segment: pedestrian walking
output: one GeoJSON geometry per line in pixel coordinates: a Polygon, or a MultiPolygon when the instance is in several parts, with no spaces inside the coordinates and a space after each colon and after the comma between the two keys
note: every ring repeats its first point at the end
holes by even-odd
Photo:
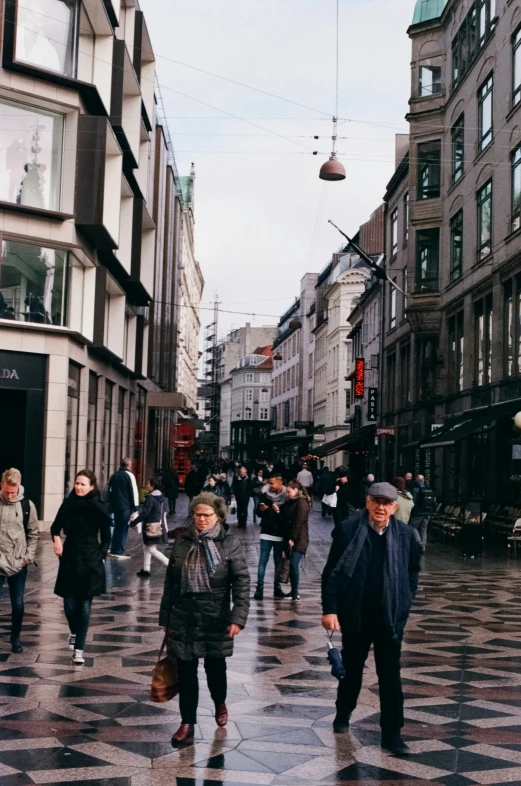
{"type": "Polygon", "coordinates": [[[196,467],[192,463],[190,470],[186,476],[185,481],[185,492],[188,497],[189,505],[191,505],[193,498],[198,495],[202,491],[203,485],[200,480],[196,467]]]}
{"type": "Polygon", "coordinates": [[[414,502],[412,494],[406,489],[406,480],[402,477],[395,477],[392,484],[397,490],[397,505],[396,518],[404,523],[409,524],[411,516],[411,513],[414,507],[414,502]]]}
{"type": "Polygon", "coordinates": [[[175,515],[176,511],[176,506],[179,490],[179,476],[173,464],[169,469],[166,470],[163,476],[163,491],[164,495],[168,500],[170,515],[175,515]]]}
{"type": "Polygon", "coordinates": [[[110,517],[106,506],[100,498],[95,474],[89,470],[81,470],[76,477],[74,488],[62,504],[51,527],[51,534],[55,554],[60,560],[54,593],[64,599],[64,609],[70,631],[69,646],[73,653],[72,659],[75,664],[80,665],[85,662],[83,653],[88,630],[93,597],[106,593],[105,561],[110,543],[110,517]],[[64,545],[61,539],[62,530],[66,537],[64,545]]]}
{"type": "Polygon", "coordinates": [[[237,506],[237,515],[239,528],[246,528],[247,523],[249,502],[253,492],[251,480],[248,476],[248,472],[246,466],[240,466],[239,473],[234,479],[232,485],[232,493],[235,499],[237,506]]]}
{"type": "Polygon", "coordinates": [[[411,528],[396,519],[397,490],[389,483],[376,483],[369,490],[365,510],[342,523],[336,532],[322,579],[323,627],[329,632],[342,631],[342,658],[346,675],[339,683],[333,729],[337,734],[349,731],[350,716],[356,706],[362,684],[363,670],[370,648],[373,643],[380,694],[382,747],[396,754],[406,753],[408,748],[401,736],[404,720],[404,702],[400,672],[401,642],[411,606],[417,590],[420,566],[418,548],[411,528]]]}
{"type": "Polygon", "coordinates": [[[110,550],[112,558],[119,559],[130,559],[130,556],[125,553],[125,549],[131,516],[137,510],[139,503],[139,495],[136,480],[132,470],[132,459],[123,457],[119,468],[111,477],[109,481],[109,490],[110,506],[114,516],[114,528],[110,550]]]}
{"type": "Polygon", "coordinates": [[[215,476],[211,475],[208,480],[208,482],[203,489],[203,493],[210,493],[215,495],[223,499],[226,505],[228,505],[231,499],[231,490],[228,484],[224,486],[221,481],[216,478],[215,476]]]}
{"type": "Polygon", "coordinates": [[[336,508],[333,509],[333,518],[336,526],[353,514],[359,509],[359,501],[352,485],[349,480],[347,468],[341,467],[337,473],[337,484],[335,489],[337,500],[336,508]]]}
{"type": "Polygon", "coordinates": [[[375,481],[375,476],[372,474],[370,472],[362,482],[362,490],[364,499],[367,497],[369,489],[373,485],[375,481]]]}
{"type": "Polygon", "coordinates": [[[231,502],[232,495],[231,488],[228,482],[226,473],[222,472],[219,476],[217,481],[217,485],[218,491],[217,496],[221,496],[224,500],[227,506],[229,506],[231,502]]]}
{"type": "Polygon", "coordinates": [[[282,511],[286,527],[284,551],[290,560],[290,569],[291,597],[293,601],[300,601],[299,586],[301,560],[305,557],[309,544],[309,515],[312,509],[312,502],[307,489],[298,481],[290,481],[286,487],[287,500],[283,507],[282,511]]]}
{"type": "Polygon", "coordinates": [[[335,492],[336,484],[336,479],[334,474],[327,466],[321,472],[318,483],[318,493],[322,503],[322,517],[326,518],[333,515],[333,508],[336,507],[336,496],[335,492]]]}
{"type": "Polygon", "coordinates": [[[424,475],[417,475],[415,485],[412,494],[414,501],[414,507],[412,511],[410,523],[418,532],[421,543],[421,552],[425,553],[427,544],[427,535],[430,516],[434,511],[436,502],[433,494],[431,490],[426,488],[424,475]]]}
{"type": "Polygon", "coordinates": [[[10,639],[12,652],[18,654],[24,652],[20,637],[24,616],[24,597],[28,566],[34,562],[39,539],[39,525],[35,506],[24,494],[24,490],[21,484],[22,478],[19,470],[12,468],[3,472],[1,479],[0,496],[0,593],[7,580],[10,595],[11,609],[11,626],[10,639]]]}
{"type": "Polygon", "coordinates": [[[153,557],[163,565],[168,565],[168,558],[157,547],[161,544],[168,544],[168,531],[165,506],[167,501],[161,490],[162,481],[160,477],[154,476],[148,480],[147,485],[148,494],[145,499],[142,511],[132,522],[131,527],[140,527],[143,541],[143,566],[136,576],[142,578],[151,578],[151,561],[153,557]]]}
{"type": "Polygon", "coordinates": [[[313,475],[310,471],[307,463],[304,464],[301,470],[297,475],[296,480],[305,488],[310,496],[312,488],[313,487],[314,479],[313,475]]]}
{"type": "Polygon", "coordinates": [[[223,499],[204,492],[194,499],[190,508],[193,518],[192,525],[175,539],[166,574],[159,623],[166,631],[168,655],[177,661],[179,677],[179,703],[182,723],[171,739],[173,747],[193,741],[198,705],[198,660],[203,657],[209,691],[215,706],[215,719],[218,726],[225,726],[228,719],[226,703],[227,690],[226,659],[233,654],[233,640],[246,625],[249,609],[250,578],[242,546],[234,531],[225,524],[226,508],[223,499]]]}
{"type": "Polygon", "coordinates": [[[257,510],[261,495],[267,484],[267,471],[263,467],[259,467],[251,481],[253,501],[253,523],[256,523],[257,510]]]}
{"type": "Polygon", "coordinates": [[[405,476],[405,484],[406,490],[410,492],[412,494],[415,485],[414,482],[413,478],[413,474],[409,472],[406,472],[404,478],[405,476]]]}
{"type": "MultiPolygon", "coordinates": [[[[279,473],[270,477],[267,490],[261,494],[258,510],[261,520],[260,549],[256,591],[254,595],[254,600],[264,600],[264,586],[265,574],[270,555],[273,550],[275,572],[282,558],[285,529],[285,519],[281,511],[282,507],[287,500],[287,496],[283,479],[279,473]]],[[[275,576],[274,587],[274,597],[278,599],[286,598],[286,596],[275,576]]]]}

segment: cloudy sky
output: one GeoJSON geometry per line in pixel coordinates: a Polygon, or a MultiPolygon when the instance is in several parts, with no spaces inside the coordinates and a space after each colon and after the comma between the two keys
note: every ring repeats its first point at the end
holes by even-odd
{"type": "MultiPolygon", "coordinates": [[[[340,0],[340,124],[338,146],[348,177],[342,183],[324,183],[318,179],[319,166],[329,157],[335,100],[336,0],[142,0],[156,58],[158,74],[180,173],[188,173],[191,161],[196,163],[196,253],[206,280],[202,306],[209,308],[216,292],[221,302],[220,334],[253,319],[255,324],[271,324],[294,300],[302,275],[322,269],[342,239],[326,221],[330,218],[353,234],[379,204],[394,168],[394,135],[407,130],[405,121],[410,79],[410,44],[406,31],[412,19],[415,0],[340,0]],[[210,75],[215,74],[288,100],[282,100],[210,75]]],[[[211,311],[200,311],[203,325],[211,321],[211,311]]]]}

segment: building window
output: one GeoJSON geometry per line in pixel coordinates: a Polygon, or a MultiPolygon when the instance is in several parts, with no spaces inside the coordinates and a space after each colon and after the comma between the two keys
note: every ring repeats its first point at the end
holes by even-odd
{"type": "Polygon", "coordinates": [[[266,420],[266,422],[269,418],[269,409],[264,407],[260,407],[260,420],[266,420]]]}
{"type": "Polygon", "coordinates": [[[451,244],[450,269],[450,279],[451,283],[461,278],[463,265],[463,210],[459,210],[450,220],[451,244]]]}
{"type": "Polygon", "coordinates": [[[420,66],[420,97],[428,97],[437,94],[441,92],[441,67],[437,66],[420,66]]]}
{"type": "Polygon", "coordinates": [[[396,313],[397,295],[397,291],[395,287],[394,287],[391,282],[390,287],[390,329],[396,328],[396,313]]]}
{"type": "Polygon", "coordinates": [[[89,371],[88,401],[87,434],[87,452],[86,459],[87,468],[95,471],[96,457],[97,409],[98,387],[98,378],[95,372],[89,371]]]}
{"type": "Polygon", "coordinates": [[[511,186],[512,190],[511,201],[511,228],[512,232],[520,229],[521,225],[521,144],[512,152],[512,182],[511,186]]]}
{"type": "Polygon", "coordinates": [[[513,37],[513,105],[516,106],[521,100],[521,27],[519,27],[513,37]]]}
{"type": "Polygon", "coordinates": [[[464,313],[461,311],[449,319],[448,327],[449,337],[449,353],[450,357],[449,361],[450,383],[452,391],[463,391],[463,369],[464,347],[464,313]]]}
{"type": "Polygon", "coordinates": [[[439,291],[439,238],[440,232],[439,228],[430,229],[420,230],[416,233],[417,247],[416,292],[420,292],[439,291]]]}
{"type": "Polygon", "coordinates": [[[401,406],[405,407],[412,402],[412,394],[410,380],[410,345],[409,343],[401,347],[400,354],[400,369],[401,379],[400,384],[401,406]]]}
{"type": "Polygon", "coordinates": [[[439,140],[418,145],[418,199],[422,200],[425,199],[438,198],[440,195],[441,171],[441,142],[439,140]]]}
{"type": "Polygon", "coordinates": [[[261,390],[260,397],[260,401],[263,402],[269,401],[270,395],[269,390],[261,390]]]}
{"type": "Polygon", "coordinates": [[[249,388],[245,390],[245,401],[248,402],[248,403],[253,401],[253,389],[249,388]]]}
{"type": "Polygon", "coordinates": [[[245,410],[245,420],[252,420],[252,408],[250,407],[246,407],[245,410]]]}
{"type": "Polygon", "coordinates": [[[246,383],[252,383],[253,381],[253,374],[251,373],[246,373],[245,378],[246,383]]]}
{"type": "Polygon", "coordinates": [[[486,185],[481,188],[477,195],[478,219],[478,260],[482,260],[492,253],[492,183],[490,180],[486,185]]]}
{"type": "Polygon", "coordinates": [[[452,78],[454,88],[461,82],[480,50],[484,45],[492,29],[492,23],[495,17],[495,0],[476,0],[472,4],[468,13],[452,42],[452,78]]]}
{"type": "Polygon", "coordinates": [[[437,347],[435,341],[428,339],[417,339],[415,343],[416,359],[416,394],[419,401],[430,400],[435,394],[435,381],[436,369],[437,347]]]}
{"type": "Polygon", "coordinates": [[[478,137],[479,151],[483,151],[492,141],[493,135],[493,78],[492,73],[478,91],[478,137]]]}
{"type": "Polygon", "coordinates": [[[391,257],[395,256],[397,252],[398,248],[398,209],[396,209],[391,213],[390,220],[390,227],[391,249],[391,257]]]}
{"type": "Polygon", "coordinates": [[[111,472],[111,461],[110,448],[112,444],[112,407],[114,384],[106,380],[105,385],[104,410],[102,448],[101,467],[102,473],[102,479],[101,483],[104,485],[108,482],[111,472]]]}
{"type": "Polygon", "coordinates": [[[1,242],[0,263],[0,318],[21,321],[62,326],[67,325],[66,312],[66,290],[68,255],[66,251],[40,247],[40,246],[8,240],[1,242]]]}
{"type": "Polygon", "coordinates": [[[464,170],[464,115],[461,115],[460,117],[453,126],[451,131],[452,149],[452,178],[454,184],[462,177],[464,170]]]}
{"type": "Polygon", "coordinates": [[[55,211],[60,210],[60,197],[64,116],[23,104],[0,99],[0,200],[18,205],[55,211]]]}
{"type": "Polygon", "coordinates": [[[409,192],[407,192],[403,198],[404,208],[404,243],[408,242],[409,232],[409,192]]]}
{"type": "Polygon", "coordinates": [[[503,312],[504,326],[504,372],[505,376],[513,376],[521,373],[521,273],[512,280],[505,282],[504,287],[504,308],[503,312]]]}
{"type": "Polygon", "coordinates": [[[476,351],[475,356],[476,360],[475,379],[477,386],[485,385],[491,382],[492,350],[492,327],[493,305],[492,293],[475,304],[475,341],[476,351]]]}
{"type": "Polygon", "coordinates": [[[50,71],[72,77],[76,76],[79,3],[74,0],[39,0],[38,4],[17,2],[16,60],[50,71]]]}
{"type": "Polygon", "coordinates": [[[65,453],[65,469],[64,488],[66,496],[72,490],[76,476],[77,468],[78,435],[79,419],[80,374],[81,372],[80,367],[69,361],[68,380],[67,414],[65,453]]]}
{"type": "Polygon", "coordinates": [[[396,354],[392,353],[387,358],[387,374],[386,378],[387,388],[387,402],[389,411],[393,411],[395,407],[395,388],[396,366],[396,354]]]}

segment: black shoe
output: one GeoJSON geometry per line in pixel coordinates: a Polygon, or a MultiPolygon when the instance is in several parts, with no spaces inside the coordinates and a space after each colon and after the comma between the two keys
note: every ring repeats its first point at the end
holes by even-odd
{"type": "Polygon", "coordinates": [[[257,585],[257,587],[254,595],[254,599],[258,601],[263,600],[264,598],[264,589],[263,585],[257,585]]]}
{"type": "Polygon", "coordinates": [[[23,653],[23,648],[21,644],[19,636],[11,640],[11,649],[12,653],[19,654],[23,653]]]}
{"type": "Polygon", "coordinates": [[[136,573],[137,576],[141,578],[150,578],[151,574],[151,572],[150,571],[146,571],[143,569],[140,570],[140,571],[136,573]]]}
{"type": "Polygon", "coordinates": [[[280,585],[275,585],[274,590],[274,598],[277,599],[283,599],[287,597],[286,593],[283,591],[280,585]]]}
{"type": "Polygon", "coordinates": [[[403,755],[407,755],[410,753],[410,749],[401,736],[400,732],[386,732],[382,731],[381,747],[397,756],[403,755]]]}
{"type": "Polygon", "coordinates": [[[336,716],[333,722],[333,728],[334,732],[338,734],[347,733],[350,727],[350,714],[346,716],[341,714],[337,712],[336,716]]]}

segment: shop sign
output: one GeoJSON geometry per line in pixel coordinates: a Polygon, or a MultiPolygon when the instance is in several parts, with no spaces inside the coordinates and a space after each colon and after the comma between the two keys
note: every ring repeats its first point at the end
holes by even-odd
{"type": "Polygon", "coordinates": [[[325,438],[325,434],[315,434],[313,439],[317,442],[325,442],[326,436],[325,438]]]}
{"type": "Polygon", "coordinates": [[[443,429],[445,425],[441,424],[432,424],[431,426],[431,430],[433,433],[443,429]]]}
{"type": "Polygon", "coordinates": [[[424,470],[425,484],[427,488],[431,488],[432,462],[432,450],[428,448],[425,452],[425,468],[424,470]]]}
{"type": "Polygon", "coordinates": [[[390,436],[395,437],[396,435],[396,428],[394,427],[380,427],[382,428],[377,428],[377,436],[390,436]]]}
{"type": "Polygon", "coordinates": [[[312,421],[295,421],[294,427],[298,430],[313,429],[314,427],[314,422],[312,421]]]}
{"type": "Polygon", "coordinates": [[[362,358],[357,358],[355,366],[355,399],[360,399],[364,397],[365,389],[365,360],[362,358]]]}
{"type": "Polygon", "coordinates": [[[356,406],[355,409],[354,419],[353,426],[353,432],[356,432],[360,430],[362,425],[362,410],[361,406],[356,406]]]}
{"type": "Polygon", "coordinates": [[[19,380],[19,376],[16,369],[6,368],[0,368],[0,378],[4,379],[8,379],[10,380],[12,379],[19,380]]]}
{"type": "Polygon", "coordinates": [[[45,377],[47,356],[30,353],[21,353],[5,351],[0,351],[0,388],[8,389],[31,390],[43,390],[45,386],[45,377]]]}
{"type": "Polygon", "coordinates": [[[377,388],[368,388],[368,409],[367,418],[368,422],[377,422],[377,414],[378,392],[377,388]]]}

